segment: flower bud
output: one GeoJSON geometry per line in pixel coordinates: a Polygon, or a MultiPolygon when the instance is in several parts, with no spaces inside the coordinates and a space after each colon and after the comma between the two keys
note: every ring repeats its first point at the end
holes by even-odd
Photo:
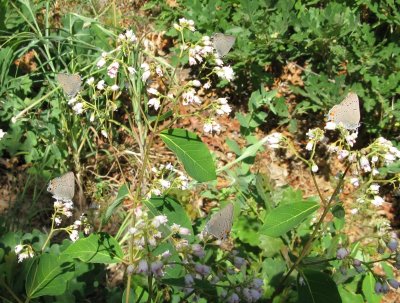
{"type": "Polygon", "coordinates": [[[376,294],[381,294],[383,291],[383,287],[381,283],[380,282],[376,282],[375,285],[374,289],[375,289],[376,294]]]}
{"type": "Polygon", "coordinates": [[[400,284],[397,280],[393,279],[388,279],[387,281],[391,287],[395,288],[393,289],[398,289],[398,288],[400,284]]]}
{"type": "Polygon", "coordinates": [[[393,238],[391,238],[387,244],[387,246],[392,252],[396,251],[398,247],[398,243],[397,239],[393,238]]]}
{"type": "Polygon", "coordinates": [[[350,251],[346,248],[342,248],[344,247],[337,249],[337,253],[336,255],[337,259],[341,260],[345,258],[349,255],[350,251]]]}

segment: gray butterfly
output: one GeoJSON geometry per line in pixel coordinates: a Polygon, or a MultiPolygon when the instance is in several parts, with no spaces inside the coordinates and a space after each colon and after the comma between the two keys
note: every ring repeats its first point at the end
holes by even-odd
{"type": "Polygon", "coordinates": [[[80,91],[82,82],[80,75],[76,74],[68,74],[60,73],[56,75],[57,80],[67,95],[72,98],[73,97],[80,91]]]}
{"type": "Polygon", "coordinates": [[[232,203],[229,203],[226,207],[220,210],[212,216],[205,226],[204,231],[205,232],[212,235],[218,239],[226,239],[231,230],[233,221],[233,215],[234,207],[232,203]]]}
{"type": "Polygon", "coordinates": [[[356,93],[349,93],[346,97],[340,104],[333,106],[331,110],[328,113],[328,120],[337,124],[342,124],[345,129],[352,130],[356,130],[359,126],[360,118],[360,114],[359,99],[356,93]]]}
{"type": "Polygon", "coordinates": [[[233,46],[235,42],[235,36],[222,34],[223,33],[214,33],[212,37],[213,46],[217,52],[220,57],[226,56],[233,46]]]}
{"type": "Polygon", "coordinates": [[[63,175],[59,177],[52,179],[49,183],[47,189],[48,192],[52,193],[55,199],[60,200],[67,201],[71,201],[74,196],[75,192],[75,180],[74,173],[72,172],[68,172],[63,175]]]}

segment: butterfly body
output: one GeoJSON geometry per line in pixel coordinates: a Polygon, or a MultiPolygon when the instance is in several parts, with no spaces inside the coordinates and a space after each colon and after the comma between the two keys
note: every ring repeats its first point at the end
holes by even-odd
{"type": "Polygon", "coordinates": [[[213,215],[207,223],[203,231],[211,235],[220,240],[226,239],[231,230],[233,221],[233,215],[234,207],[232,203],[229,203],[226,207],[222,209],[213,215]]]}
{"type": "Polygon", "coordinates": [[[52,193],[55,199],[60,200],[67,201],[71,201],[74,196],[75,192],[75,180],[74,173],[72,172],[68,172],[63,175],[59,177],[52,179],[49,183],[47,189],[48,192],[52,193]]]}
{"type": "Polygon", "coordinates": [[[80,75],[76,74],[70,74],[59,73],[56,77],[64,92],[70,97],[75,97],[76,94],[80,91],[82,82],[80,75]]]}
{"type": "Polygon", "coordinates": [[[212,37],[213,46],[217,52],[220,57],[222,57],[226,55],[234,45],[236,39],[235,36],[223,34],[221,33],[214,33],[212,37]]]}
{"type": "Polygon", "coordinates": [[[328,113],[328,120],[337,124],[341,124],[348,130],[356,130],[359,126],[360,119],[360,115],[359,100],[357,94],[353,93],[349,93],[346,97],[340,104],[333,106],[331,110],[328,113]]]}

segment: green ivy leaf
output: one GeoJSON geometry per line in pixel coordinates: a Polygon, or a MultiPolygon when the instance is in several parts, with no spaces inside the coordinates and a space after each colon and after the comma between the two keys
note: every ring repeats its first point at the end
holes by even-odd
{"type": "Polygon", "coordinates": [[[66,262],[57,256],[50,254],[43,254],[34,261],[26,277],[26,293],[29,298],[35,298],[46,295],[60,295],[64,293],[68,283],[66,282],[74,276],[74,266],[72,262],[66,262]]]}
{"type": "Polygon", "coordinates": [[[277,207],[267,214],[264,221],[265,223],[261,230],[261,234],[264,234],[273,237],[278,237],[284,234],[295,227],[311,214],[319,208],[319,204],[315,202],[298,202],[296,203],[288,204],[277,207]]]}
{"type": "Polygon", "coordinates": [[[77,240],[76,242],[72,244],[64,251],[62,255],[66,257],[77,258],[84,262],[93,263],[104,263],[108,264],[121,262],[123,257],[123,253],[121,248],[119,244],[113,237],[106,233],[98,233],[96,234],[92,234],[88,237],[77,240]]]}
{"type": "Polygon", "coordinates": [[[207,147],[196,134],[195,134],[183,129],[170,129],[162,132],[160,136],[169,149],[171,149],[183,164],[186,171],[192,178],[200,182],[212,181],[216,179],[215,165],[207,147]]]}

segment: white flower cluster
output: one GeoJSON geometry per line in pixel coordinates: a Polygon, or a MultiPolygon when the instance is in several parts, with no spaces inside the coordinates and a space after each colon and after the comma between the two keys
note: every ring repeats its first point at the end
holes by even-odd
{"type": "Polygon", "coordinates": [[[322,141],[324,138],[324,133],[321,129],[317,128],[313,129],[311,129],[305,134],[308,136],[309,140],[306,146],[306,150],[311,151],[312,151],[315,145],[318,141],[322,141]]]}
{"type": "Polygon", "coordinates": [[[184,18],[180,18],[179,20],[179,24],[176,24],[176,23],[173,25],[176,30],[181,31],[185,28],[193,32],[195,31],[194,22],[193,20],[188,20],[184,18]]]}
{"type": "Polygon", "coordinates": [[[8,132],[4,132],[1,128],[0,130],[0,141],[7,133],[8,132]]]}
{"type": "Polygon", "coordinates": [[[284,139],[284,137],[281,133],[275,132],[267,136],[266,142],[268,146],[269,147],[274,149],[281,148],[283,147],[284,139]]]}
{"type": "Polygon", "coordinates": [[[14,251],[15,253],[18,257],[18,262],[22,262],[25,259],[34,257],[34,253],[33,248],[29,245],[23,244],[25,245],[19,244],[15,247],[14,251]]]}
{"type": "Polygon", "coordinates": [[[183,190],[188,189],[189,185],[189,180],[187,176],[181,171],[175,168],[170,162],[165,165],[161,164],[158,168],[153,167],[151,171],[152,171],[155,177],[150,191],[148,194],[149,198],[152,194],[160,197],[167,189],[177,188],[183,190]]]}

